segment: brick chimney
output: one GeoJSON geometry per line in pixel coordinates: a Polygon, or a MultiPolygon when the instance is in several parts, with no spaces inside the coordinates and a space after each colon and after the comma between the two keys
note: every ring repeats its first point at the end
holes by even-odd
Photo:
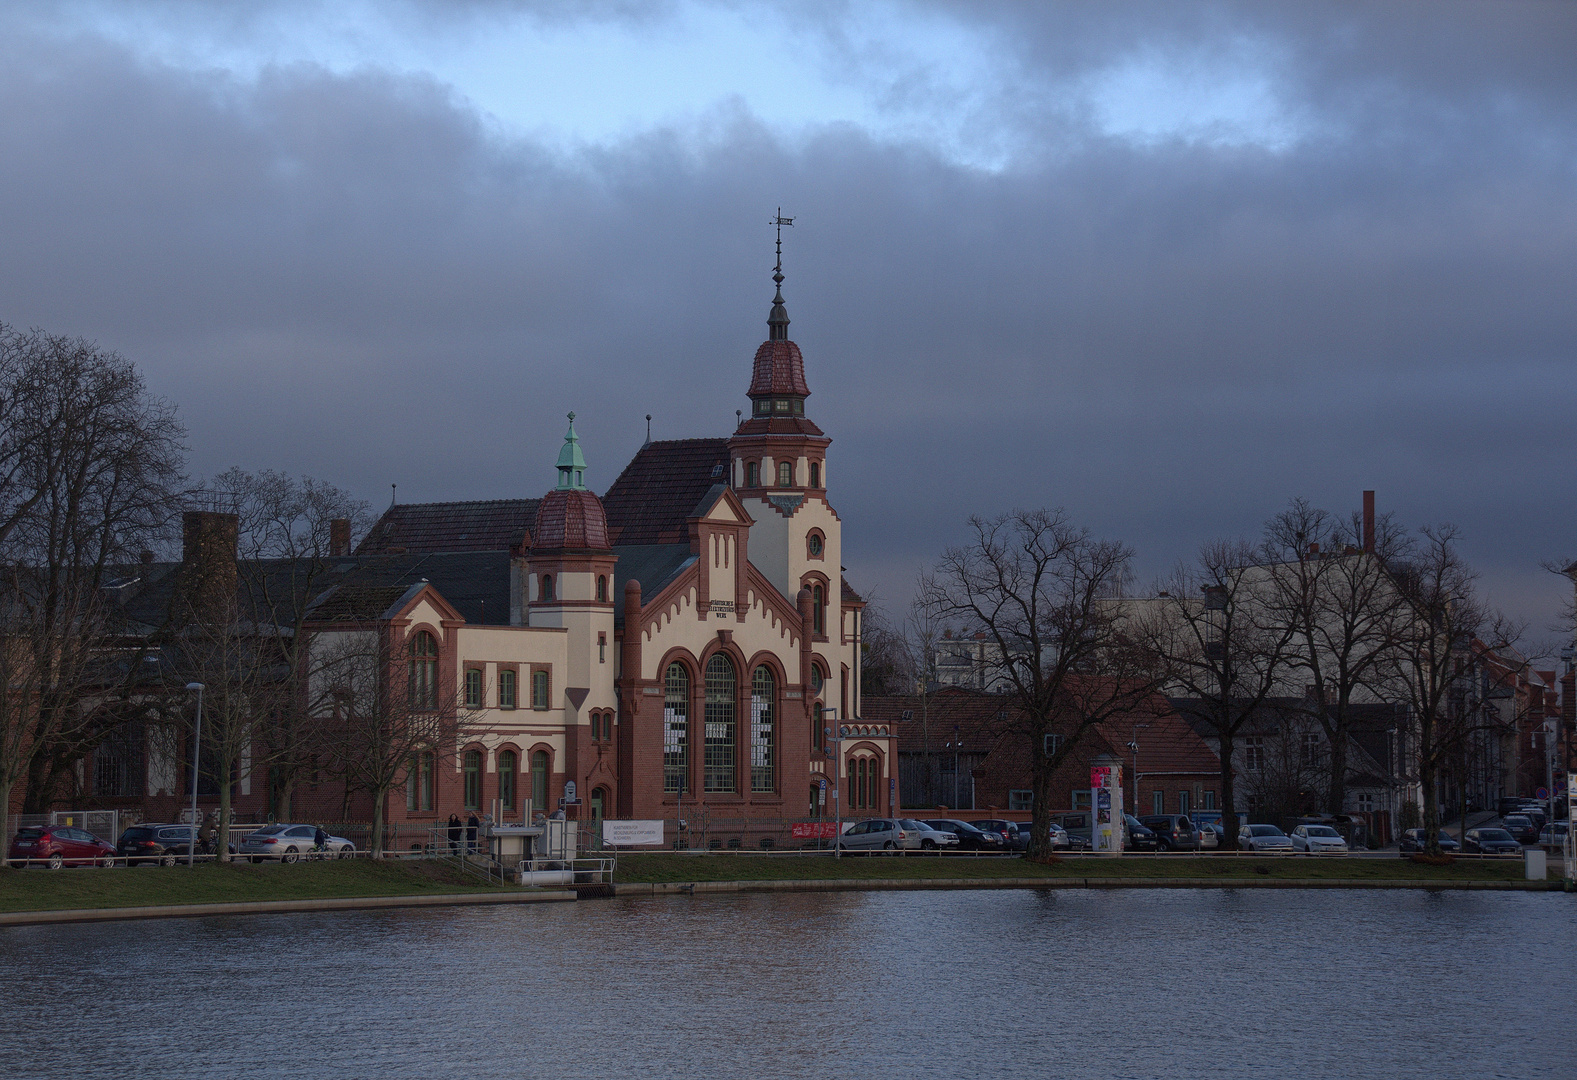
{"type": "Polygon", "coordinates": [[[349,555],[351,550],[351,524],[349,519],[337,518],[330,521],[330,555],[335,557],[349,555]]]}
{"type": "Polygon", "coordinates": [[[182,594],[191,615],[198,619],[223,619],[236,599],[238,580],[237,561],[238,515],[207,511],[188,511],[183,513],[183,541],[181,575],[182,594]]]}
{"type": "Polygon", "coordinates": [[[1375,491],[1366,489],[1363,493],[1362,527],[1363,531],[1363,551],[1371,553],[1375,552],[1375,491]]]}

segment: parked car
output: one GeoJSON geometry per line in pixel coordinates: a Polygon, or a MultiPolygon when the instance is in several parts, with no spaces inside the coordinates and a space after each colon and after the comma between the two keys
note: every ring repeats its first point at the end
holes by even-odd
{"type": "Polygon", "coordinates": [[[1141,823],[1156,833],[1161,851],[1197,850],[1200,846],[1199,837],[1189,817],[1185,815],[1152,815],[1139,818],[1141,823]]]}
{"type": "Polygon", "coordinates": [[[939,851],[944,848],[955,849],[959,846],[959,839],[954,833],[937,829],[922,821],[911,819],[900,819],[898,823],[902,834],[902,847],[912,850],[939,851]]]}
{"type": "Polygon", "coordinates": [[[958,850],[982,851],[999,853],[1005,848],[998,834],[985,832],[965,822],[953,819],[930,819],[923,823],[937,830],[950,833],[956,837],[958,850]]]}
{"type": "Polygon", "coordinates": [[[1237,840],[1239,849],[1253,853],[1268,852],[1293,852],[1293,841],[1277,826],[1266,824],[1246,824],[1240,827],[1237,840]]]}
{"type": "Polygon", "coordinates": [[[1553,821],[1543,827],[1539,837],[1539,845],[1546,847],[1560,847],[1565,844],[1569,830],[1569,820],[1553,821]]]}
{"type": "MultiPolygon", "coordinates": [[[[1061,826],[1051,821],[1048,825],[1048,834],[1049,846],[1053,851],[1062,850],[1067,850],[1071,847],[1069,835],[1061,826]]],[[[1020,822],[1015,826],[1019,835],[1015,847],[1019,850],[1027,850],[1033,826],[1033,822],[1020,822]]]]}
{"type": "Polygon", "coordinates": [[[1521,813],[1524,807],[1531,805],[1537,805],[1535,801],[1525,797],[1507,796],[1499,799],[1497,812],[1498,816],[1503,818],[1509,815],[1521,813]]]}
{"type": "Polygon", "coordinates": [[[1549,822],[1550,818],[1543,806],[1536,804],[1528,804],[1521,809],[1520,813],[1530,819],[1537,828],[1541,830],[1549,822]]]}
{"type": "Polygon", "coordinates": [[[1136,816],[1124,814],[1125,828],[1124,851],[1155,851],[1159,849],[1159,839],[1155,832],[1140,822],[1136,816]]]}
{"type": "Polygon", "coordinates": [[[1092,846],[1092,814],[1089,810],[1056,812],[1050,816],[1053,823],[1064,829],[1068,837],[1070,850],[1089,850],[1092,846]]]}
{"type": "MultiPolygon", "coordinates": [[[[276,859],[283,863],[294,863],[303,855],[314,855],[316,826],[299,824],[282,823],[264,827],[243,837],[238,853],[249,858],[254,864],[268,859],[276,859]]],[[[355,845],[348,839],[331,835],[326,838],[322,855],[330,857],[346,857],[355,851],[355,845]]]]}
{"type": "Polygon", "coordinates": [[[1304,824],[1296,826],[1291,835],[1293,850],[1312,855],[1323,854],[1347,855],[1348,851],[1347,842],[1336,829],[1327,825],[1304,824]]]}
{"type": "Polygon", "coordinates": [[[1507,830],[1499,828],[1479,828],[1468,830],[1465,835],[1464,852],[1474,854],[1518,854],[1523,848],[1507,830]]]}
{"type": "Polygon", "coordinates": [[[844,850],[871,850],[878,849],[895,850],[901,847],[906,837],[898,822],[892,819],[866,819],[854,823],[838,838],[837,846],[844,850]]]}
{"type": "MultiPolygon", "coordinates": [[[[984,831],[996,833],[1001,839],[1005,850],[1025,850],[1019,839],[1017,823],[1001,819],[986,819],[969,822],[974,826],[984,831]]],[[[1027,846],[1027,836],[1022,843],[1027,846]]]]}
{"type": "Polygon", "coordinates": [[[178,857],[186,854],[191,842],[192,828],[189,824],[169,824],[146,823],[132,826],[123,831],[116,846],[117,854],[125,859],[128,866],[143,864],[175,865],[178,857]]]}
{"type": "Polygon", "coordinates": [[[1523,814],[1514,814],[1506,816],[1502,820],[1501,828],[1520,844],[1533,844],[1538,841],[1539,829],[1530,816],[1523,814]]]}
{"type": "MultiPolygon", "coordinates": [[[[1404,831],[1399,840],[1399,853],[1404,857],[1413,853],[1424,852],[1427,848],[1427,832],[1421,828],[1412,828],[1404,831]]],[[[1438,833],[1439,848],[1444,853],[1453,853],[1461,850],[1461,845],[1456,839],[1443,830],[1438,833]]]]}
{"type": "Polygon", "coordinates": [[[83,829],[66,826],[32,826],[19,829],[8,851],[7,859],[12,867],[42,865],[54,870],[69,865],[90,865],[113,866],[116,854],[115,847],[83,829]]]}
{"type": "Polygon", "coordinates": [[[1201,850],[1211,850],[1218,849],[1222,846],[1223,834],[1222,827],[1219,822],[1198,823],[1197,828],[1201,850]]]}

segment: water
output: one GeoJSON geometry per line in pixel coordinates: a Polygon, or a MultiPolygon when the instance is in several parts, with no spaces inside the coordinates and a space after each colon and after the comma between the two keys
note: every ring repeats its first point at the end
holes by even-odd
{"type": "Polygon", "coordinates": [[[9,1077],[505,1077],[935,1077],[958,1078],[1119,1077],[1571,1077],[1577,1074],[1571,1003],[1577,982],[1577,904],[1569,895],[1454,892],[1067,891],[726,895],[501,907],[202,919],[0,929],[0,1072],[9,1077]]]}

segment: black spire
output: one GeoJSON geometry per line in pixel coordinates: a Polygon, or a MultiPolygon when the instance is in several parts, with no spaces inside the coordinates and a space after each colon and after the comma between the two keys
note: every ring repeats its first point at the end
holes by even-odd
{"type": "Polygon", "coordinates": [[[769,332],[769,341],[788,340],[788,326],[790,321],[787,315],[781,290],[781,284],[784,279],[781,261],[781,229],[783,225],[793,226],[793,218],[787,218],[782,215],[780,206],[773,223],[776,227],[776,246],[777,258],[773,279],[777,288],[768,320],[769,332]]]}

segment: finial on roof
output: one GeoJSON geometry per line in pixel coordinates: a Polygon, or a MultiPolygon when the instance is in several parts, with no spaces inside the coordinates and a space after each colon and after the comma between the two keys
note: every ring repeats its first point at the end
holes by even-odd
{"type": "Polygon", "coordinates": [[[573,424],[575,413],[571,411],[568,415],[570,423],[565,438],[565,443],[558,458],[557,467],[559,473],[558,490],[585,490],[583,475],[586,465],[573,424]]]}
{"type": "Polygon", "coordinates": [[[391,507],[397,504],[397,483],[391,483],[391,507]]]}
{"type": "Polygon", "coordinates": [[[645,416],[647,427],[645,443],[642,446],[651,444],[651,426],[652,414],[646,414],[645,416]]]}
{"type": "Polygon", "coordinates": [[[783,217],[780,206],[776,215],[772,222],[776,228],[776,252],[777,256],[773,278],[777,287],[768,321],[769,331],[769,340],[787,340],[787,329],[790,321],[787,315],[781,290],[781,285],[784,279],[782,272],[782,263],[781,230],[784,225],[793,226],[794,221],[793,217],[783,217]]]}

